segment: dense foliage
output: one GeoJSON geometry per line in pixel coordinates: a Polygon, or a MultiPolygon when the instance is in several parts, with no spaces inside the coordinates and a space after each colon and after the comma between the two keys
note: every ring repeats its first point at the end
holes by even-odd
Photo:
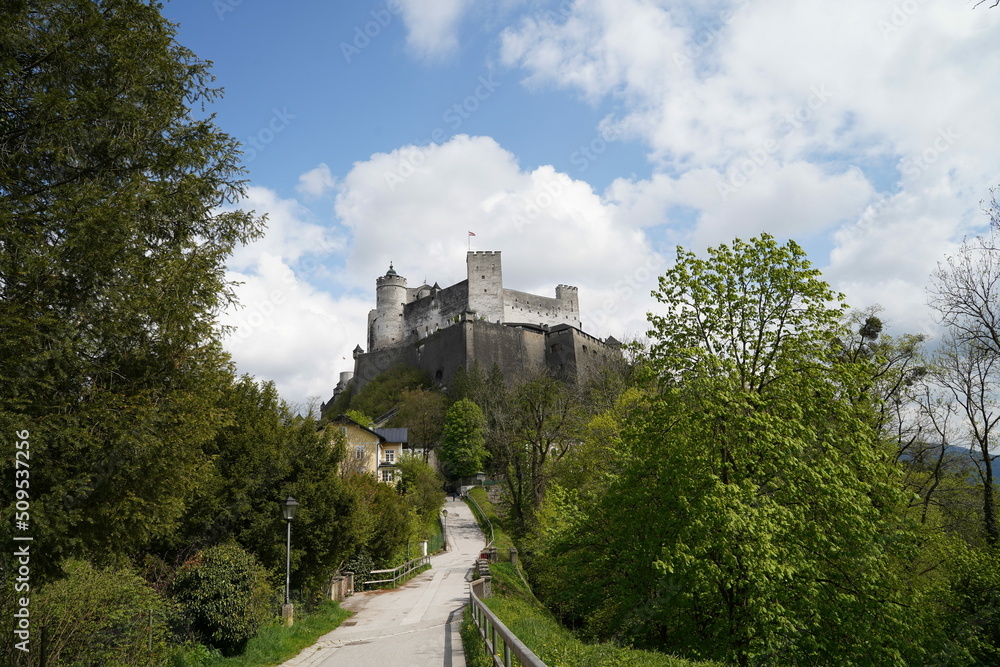
{"type": "MultiPolygon", "coordinates": [[[[224,274],[224,260],[235,246],[258,235],[262,221],[245,211],[222,212],[219,205],[237,200],[243,192],[236,141],[218,130],[211,118],[193,118],[189,107],[216,98],[207,65],[174,41],[175,30],[153,5],[132,0],[102,2],[46,0],[32,3],[4,3],[0,19],[0,96],[5,102],[0,134],[0,381],[0,430],[29,430],[36,473],[32,478],[32,531],[35,547],[49,557],[34,564],[37,581],[56,574],[61,558],[85,556],[108,564],[147,548],[152,541],[170,534],[205,474],[202,450],[224,417],[216,406],[227,379],[228,362],[221,350],[215,318],[233,296],[224,274]]],[[[12,507],[5,505],[2,531],[9,543],[12,507]]],[[[1,451],[12,461],[12,440],[5,437],[1,451]]],[[[6,497],[13,497],[10,475],[4,485],[6,497]]]]}
{"type": "Polygon", "coordinates": [[[222,650],[226,655],[239,652],[270,616],[270,609],[275,590],[268,577],[268,573],[252,555],[235,545],[221,545],[201,551],[180,568],[173,581],[172,594],[181,606],[183,619],[199,639],[222,650]]]}
{"type": "Polygon", "coordinates": [[[449,477],[454,479],[473,476],[484,468],[487,456],[485,444],[485,417],[477,404],[468,399],[461,399],[453,404],[448,410],[445,418],[440,445],[438,449],[438,458],[449,477]]]}
{"type": "Polygon", "coordinates": [[[96,568],[85,562],[72,561],[66,564],[67,577],[46,587],[33,601],[32,622],[47,629],[44,636],[46,659],[52,664],[126,666],[151,664],[164,656],[167,646],[169,622],[175,617],[173,606],[156,593],[138,574],[130,569],[96,568]]]}
{"type": "MultiPolygon", "coordinates": [[[[165,641],[161,610],[172,606],[171,593],[204,612],[199,624],[221,623],[227,613],[235,622],[246,605],[236,587],[219,584],[213,622],[207,598],[197,598],[192,558],[208,558],[219,549],[243,549],[254,566],[252,578],[284,571],[285,528],[278,502],[292,494],[302,503],[293,528],[293,593],[300,599],[315,600],[338,567],[358,553],[371,553],[381,563],[395,559],[411,527],[406,500],[391,487],[342,476],[340,437],[292,414],[271,385],[235,377],[217,317],[235,298],[224,267],[233,249],[261,235],[264,220],[234,207],[245,195],[238,142],[221,131],[203,108],[219,96],[207,64],[175,41],[176,28],[161,16],[159,5],[138,0],[43,0],[0,5],[0,317],[0,430],[29,447],[31,470],[3,476],[4,497],[15,498],[15,478],[30,507],[31,565],[31,601],[39,604],[29,657],[13,650],[8,632],[0,661],[39,660],[42,635],[66,664],[122,664],[138,659],[136,614],[152,612],[154,650],[165,641]],[[137,570],[151,585],[143,588],[137,570]]],[[[260,608],[253,594],[252,618],[234,632],[203,631],[204,640],[236,647],[274,607],[270,596],[260,608]]],[[[15,504],[5,503],[0,534],[12,545],[15,504]]],[[[15,439],[7,436],[0,446],[7,461],[14,461],[15,439]]],[[[12,549],[2,559],[4,578],[11,573],[12,549]]],[[[5,586],[4,609],[12,609],[11,586],[5,586]]],[[[420,378],[403,378],[400,387],[420,384],[420,378]]]]}
{"type": "Polygon", "coordinates": [[[665,315],[652,315],[646,381],[592,420],[582,446],[570,449],[567,464],[543,502],[527,556],[543,599],[588,635],[742,665],[835,664],[974,664],[989,644],[995,621],[974,616],[968,602],[968,577],[972,572],[989,600],[997,589],[974,565],[984,558],[916,513],[894,448],[885,439],[875,378],[886,367],[872,357],[843,355],[843,308],[793,242],[783,246],[765,236],[712,249],[707,260],[682,251],[655,293],[665,315]]]}

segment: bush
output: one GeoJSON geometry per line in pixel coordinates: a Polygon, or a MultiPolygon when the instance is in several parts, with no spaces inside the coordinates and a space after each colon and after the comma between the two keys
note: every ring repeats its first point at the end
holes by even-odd
{"type": "Polygon", "coordinates": [[[276,590],[269,580],[267,572],[252,554],[235,545],[221,545],[204,550],[182,566],[176,574],[172,589],[174,598],[180,604],[182,617],[199,640],[218,648],[226,655],[238,654],[270,616],[270,604],[276,590]]]}
{"type": "MultiPolygon", "coordinates": [[[[32,623],[40,631],[31,638],[44,638],[47,664],[81,666],[125,666],[157,664],[167,652],[168,622],[172,606],[148,586],[138,574],[128,569],[96,569],[87,562],[69,561],[63,565],[67,576],[43,587],[30,599],[34,605],[32,623]]],[[[31,641],[33,665],[41,658],[34,651],[42,648],[38,642],[31,641]]]]}

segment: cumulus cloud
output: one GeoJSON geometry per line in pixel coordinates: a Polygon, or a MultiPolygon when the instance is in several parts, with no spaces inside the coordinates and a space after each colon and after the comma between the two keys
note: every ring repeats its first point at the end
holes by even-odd
{"type": "Polygon", "coordinates": [[[557,283],[578,285],[584,321],[600,327],[599,335],[620,331],[614,326],[629,319],[632,330],[643,326],[631,320],[643,309],[637,305],[655,282],[647,270],[636,275],[636,267],[660,264],[643,231],[623,218],[587,184],[545,165],[529,171],[520,168],[514,156],[490,138],[460,135],[441,145],[409,146],[359,162],[342,181],[335,208],[340,221],[353,232],[344,274],[355,278],[360,289],[373,290],[374,279],[388,268],[390,260],[412,287],[426,282],[447,286],[466,278],[465,259],[471,230],[473,249],[502,251],[505,284],[509,287],[552,296],[557,283]],[[613,286],[624,280],[616,294],[613,286]],[[599,319],[596,315],[598,308],[605,312],[599,319]],[[610,286],[609,294],[597,291],[610,286]]]}
{"type": "Polygon", "coordinates": [[[471,0],[399,0],[404,21],[407,27],[407,44],[418,57],[430,60],[440,59],[452,54],[458,47],[458,28],[465,12],[471,4],[471,0]]]}
{"type": "Polygon", "coordinates": [[[238,283],[234,290],[240,305],[221,314],[220,323],[231,330],[224,343],[241,372],[249,373],[261,380],[274,380],[281,396],[300,407],[311,397],[329,400],[339,372],[353,369],[352,350],[366,335],[363,326],[370,305],[362,298],[349,295],[333,296],[315,287],[330,273],[331,265],[343,250],[343,240],[325,226],[311,220],[310,211],[295,200],[282,198],[268,188],[251,187],[241,206],[267,216],[268,229],[262,238],[237,250],[228,263],[227,279],[238,283]]]}
{"type": "Polygon", "coordinates": [[[333,189],[336,185],[336,181],[329,168],[325,163],[321,163],[316,167],[300,175],[297,187],[297,191],[304,195],[314,198],[320,197],[333,189]]]}
{"type": "Polygon", "coordinates": [[[790,4],[777,0],[667,3],[650,0],[577,0],[561,6],[565,11],[529,15],[502,33],[501,61],[524,72],[524,84],[532,89],[558,88],[574,92],[593,103],[611,100],[617,109],[603,124],[647,146],[654,174],[647,179],[621,178],[604,195],[619,217],[629,217],[649,235],[688,241],[696,248],[766,231],[785,237],[826,238],[832,242],[826,275],[841,288],[865,302],[881,301],[898,320],[922,328],[925,280],[942,252],[983,221],[975,206],[997,182],[996,154],[1000,154],[1000,138],[989,117],[1000,101],[994,82],[1000,75],[1000,59],[982,56],[1000,20],[1000,14],[968,11],[948,4],[906,3],[884,4],[850,0],[834,4],[790,4]]]}

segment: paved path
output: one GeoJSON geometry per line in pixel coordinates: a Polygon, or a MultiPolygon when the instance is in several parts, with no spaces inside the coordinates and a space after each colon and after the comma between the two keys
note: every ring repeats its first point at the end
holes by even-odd
{"type": "Polygon", "coordinates": [[[281,667],[331,667],[336,666],[365,667],[466,667],[460,634],[462,611],[468,600],[468,582],[473,564],[484,543],[482,535],[470,509],[465,503],[448,500],[443,507],[448,510],[447,523],[449,551],[431,558],[432,569],[418,575],[397,590],[356,593],[341,604],[356,614],[294,658],[281,667]]]}

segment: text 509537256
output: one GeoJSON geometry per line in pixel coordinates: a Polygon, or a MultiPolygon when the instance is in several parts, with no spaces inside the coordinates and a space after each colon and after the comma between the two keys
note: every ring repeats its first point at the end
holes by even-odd
{"type": "Polygon", "coordinates": [[[30,526],[30,434],[27,430],[16,431],[16,444],[14,464],[15,486],[15,541],[14,554],[16,571],[14,589],[21,596],[16,599],[14,615],[15,623],[14,633],[17,639],[14,647],[28,653],[30,645],[30,544],[32,537],[27,534],[30,526]]]}

